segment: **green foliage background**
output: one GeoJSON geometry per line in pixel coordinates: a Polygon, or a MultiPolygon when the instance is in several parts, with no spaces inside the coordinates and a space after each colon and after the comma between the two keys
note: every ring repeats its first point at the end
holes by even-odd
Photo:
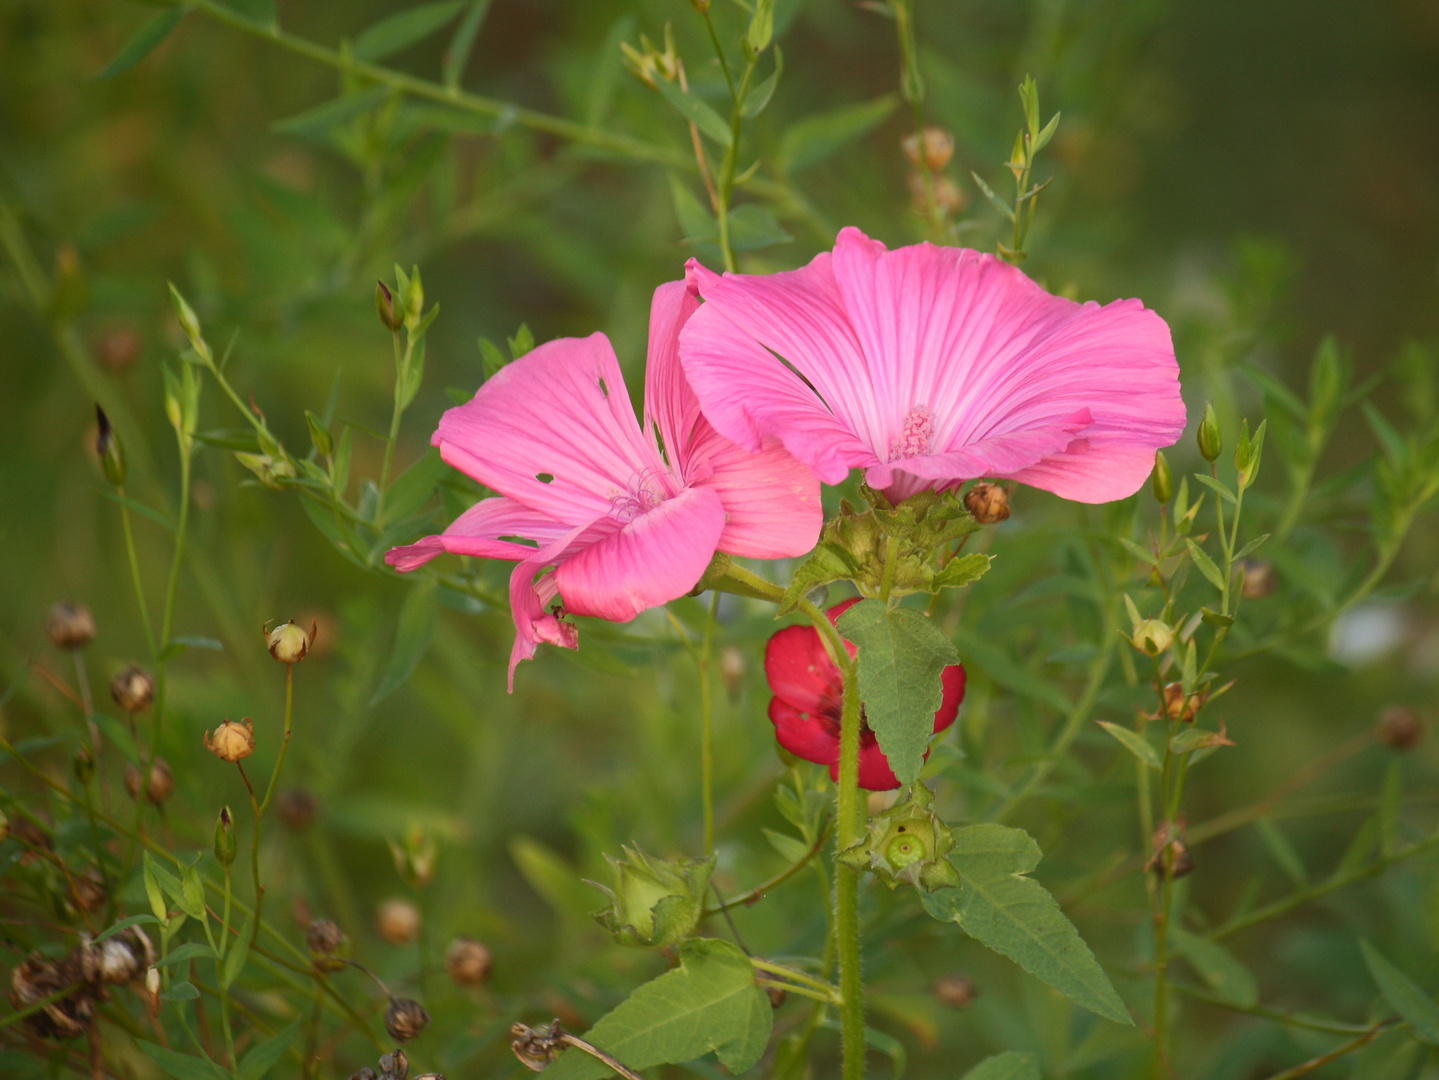
{"type": "MultiPolygon", "coordinates": [[[[383,432],[393,377],[390,343],[373,316],[373,280],[414,262],[442,312],[430,335],[428,367],[396,456],[402,468],[421,456],[451,387],[472,391],[484,376],[476,336],[610,334],[638,398],[649,297],[688,257],[667,171],[512,126],[443,130],[430,119],[348,147],[276,125],[336,95],[336,73],[195,14],[138,67],[109,81],[93,79],[152,8],[97,0],[0,1],[0,193],[46,274],[62,280],[51,310],[37,314],[12,264],[0,272],[0,672],[15,690],[0,715],[7,739],[71,729],[63,698],[31,665],[70,675],[43,635],[44,611],[60,597],[90,604],[100,627],[88,659],[97,685],[144,652],[115,507],[90,449],[97,395],[128,413],[133,496],[173,511],[176,475],[159,374],[181,344],[164,283],[177,282],[220,349],[238,329],[228,375],[294,451],[308,444],[303,408],[321,409],[340,371],[336,416],[383,432]],[[112,362],[126,339],[136,348],[132,367],[112,362]]],[[[285,781],[313,791],[321,809],[310,829],[266,837],[272,918],[301,899],[355,936],[357,957],[400,985],[417,977],[415,952],[383,943],[371,930],[376,903],[406,893],[385,843],[417,824],[439,837],[438,872],[424,899],[431,952],[462,932],[495,949],[495,980],[483,993],[458,992],[432,971],[421,983],[437,1023],[415,1056],[456,1076],[513,1075],[508,1024],[559,1016],[583,1029],[663,962],[610,944],[586,913],[601,900],[578,877],[608,878],[600,855],[633,840],[660,854],[698,853],[700,828],[693,669],[660,611],[624,628],[585,624],[579,654],[544,649],[505,695],[508,613],[446,605],[427,655],[401,687],[376,702],[409,586],[345,563],[312,526],[295,498],[253,486],[229,453],[205,449],[197,459],[194,515],[175,631],[221,640],[224,652],[191,649],[171,666],[173,718],[161,748],[177,774],[170,816],[178,847],[207,847],[215,811],[246,801],[235,774],[202,750],[200,734],[224,718],[253,717],[265,769],[277,747],[284,678],[260,642],[265,620],[319,618],[319,649],[296,672],[296,732],[285,781]]],[[[1261,419],[1260,393],[1235,367],[1245,360],[1299,387],[1321,336],[1333,331],[1385,414],[1427,423],[1435,404],[1401,361],[1434,346],[1439,246],[1439,16],[1421,0],[920,1],[917,14],[928,119],[955,132],[966,244],[992,249],[1001,223],[968,179],[971,167],[996,184],[1019,116],[1013,88],[1028,71],[1062,118],[1025,270],[1082,300],[1140,295],[1173,325],[1192,419],[1214,397],[1231,446],[1240,416],[1261,419]]],[[[1023,489],[989,549],[999,557],[956,616],[972,686],[946,770],[950,821],[987,804],[985,768],[1006,777],[1045,748],[1056,723],[1050,686],[1073,695],[1088,655],[1070,648],[1085,620],[1063,591],[1087,529],[1111,528],[1128,509],[1076,509],[1023,489]]],[[[1352,666],[1326,659],[1322,638],[1235,665],[1221,713],[1235,742],[1193,776],[1190,826],[1252,802],[1371,727],[1382,706],[1401,702],[1433,714],[1439,680],[1436,519],[1422,515],[1387,580],[1401,630],[1393,646],[1352,666]]],[[[1143,1050],[905,901],[874,895],[869,934],[890,940],[867,958],[872,1023],[901,1041],[912,1077],[947,1077],[992,1052],[1036,1051],[1047,1076],[1140,1076],[1143,1050]],[[957,971],[975,978],[982,996],[963,1013],[941,1006],[929,986],[957,971]]],[[[689,150],[687,129],[657,94],[622,70],[617,42],[673,31],[698,94],[720,87],[700,21],[679,0],[495,0],[464,82],[476,92],[689,150]]],[[[1230,940],[1274,1007],[1365,1020],[1375,995],[1357,939],[1368,938],[1429,992],[1439,986],[1439,876],[1422,858],[1230,940]]],[[[1274,806],[1273,835],[1250,825],[1195,846],[1189,903],[1220,921],[1252,881],[1269,898],[1292,887],[1287,874],[1325,875],[1374,801],[1392,753],[1374,744],[1274,806]]],[[[757,836],[784,825],[769,796],[779,773],[759,658],[772,625],[760,607],[726,603],[718,644],[744,659],[744,671],[717,698],[718,886],[736,894],[785,865],[757,836]]],[[[891,24],[842,0],[788,0],[777,5],[785,73],[746,150],[778,168],[802,119],[896,92],[898,67],[891,24]]],[[[911,126],[901,106],[867,133],[786,178],[806,204],[773,203],[792,240],[740,257],[752,272],[797,266],[850,223],[893,245],[920,239],[898,142],[911,126]]],[[[1139,854],[1129,758],[1090,724],[1075,750],[1089,771],[1059,770],[1019,817],[1046,851],[1036,876],[1063,900],[1083,893],[1085,876],[1139,854]]],[[[1323,1051],[1330,1036],[1182,1000],[1175,1047],[1186,1077],[1255,1078],[1323,1051]]],[[[1124,993],[1148,929],[1134,873],[1066,907],[1124,993]]],[[[806,876],[734,918],[756,953],[818,952],[824,929],[817,885],[806,876]]],[[[1369,543],[1351,503],[1324,506],[1333,533],[1298,533],[1283,590],[1336,580],[1369,543]]],[[[280,3],[286,28],[331,45],[399,7],[391,2],[280,3]]],[[[1404,837],[1431,831],[1439,742],[1428,736],[1404,760],[1404,837]]],[[[1334,475],[1374,453],[1371,429],[1350,409],[1320,468],[1334,475]]],[[[137,517],[140,559],[152,597],[161,591],[170,551],[161,528],[137,517]]],[[[441,64],[443,34],[388,61],[431,77],[441,64]]],[[[1140,698],[1123,687],[1103,696],[1095,716],[1127,725],[1140,698]]],[[[208,385],[200,428],[237,427],[237,417],[208,385]]],[[[382,442],[356,433],[354,473],[377,476],[382,442]]],[[[1379,1076],[1387,1035],[1368,1056],[1318,1076],[1379,1076]]],[[[1280,506],[1282,472],[1272,451],[1257,493],[1280,506]]],[[[1171,457],[1179,473],[1200,465],[1190,435],[1171,457]]],[[[716,0],[716,18],[738,35],[738,9],[716,0]]],[[[348,1068],[368,1059],[360,1043],[337,1052],[348,1068]]]]}

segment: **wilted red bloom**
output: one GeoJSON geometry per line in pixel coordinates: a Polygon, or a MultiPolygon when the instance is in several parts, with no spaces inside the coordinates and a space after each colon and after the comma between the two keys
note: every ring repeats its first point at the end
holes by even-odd
{"type": "MultiPolygon", "coordinates": [[[[842,705],[842,675],[829,657],[817,631],[812,626],[794,625],[776,632],[766,646],[765,675],[774,695],[767,711],[780,745],[800,758],[830,767],[831,778],[837,779],[842,705]]],[[[900,785],[862,715],[859,761],[859,786],[869,790],[890,790],[900,785]]],[[[951,665],[942,671],[943,701],[933,720],[936,733],[952,724],[964,695],[965,671],[961,665],[951,665]]],[[[844,601],[826,611],[832,623],[858,599],[844,601]]],[[[851,656],[857,653],[855,646],[845,642],[851,656]]]]}

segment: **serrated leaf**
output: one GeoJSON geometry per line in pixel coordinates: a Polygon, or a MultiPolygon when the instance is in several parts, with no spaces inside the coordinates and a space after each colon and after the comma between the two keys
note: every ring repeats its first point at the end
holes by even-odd
{"type": "Polygon", "coordinates": [[[1259,989],[1255,977],[1231,951],[1219,943],[1189,932],[1180,927],[1170,926],[1170,939],[1176,949],[1188,962],[1220,999],[1243,1008],[1253,1007],[1259,1000],[1259,989]]]}
{"type": "Polygon", "coordinates": [[[848,578],[855,570],[844,551],[822,541],[796,572],[788,586],[778,606],[777,614],[782,615],[793,609],[808,592],[820,586],[848,578]]]}
{"type": "Polygon", "coordinates": [[[1186,536],[1185,543],[1191,558],[1204,577],[1217,589],[1223,591],[1225,586],[1223,574],[1210,556],[1206,553],[1191,539],[1186,536]]]}
{"type": "Polygon", "coordinates": [[[889,94],[873,100],[845,106],[805,118],[790,126],[782,138],[777,157],[780,172],[792,173],[817,165],[847,144],[867,134],[881,124],[893,111],[899,100],[896,95],[889,94]]]}
{"type": "Polygon", "coordinates": [[[1041,1076],[1036,1055],[1027,1052],[1009,1051],[986,1059],[964,1074],[963,1080],[1040,1080],[1041,1076]]]}
{"type": "MultiPolygon", "coordinates": [[[[754,969],[743,952],[726,941],[699,938],[686,941],[680,950],[680,966],[641,986],[585,1034],[585,1039],[633,1069],[645,1069],[660,1064],[689,1062],[713,1050],[731,1074],[741,1074],[756,1063],[766,1048],[772,1024],[772,1009],[765,991],[755,984],[754,969]]],[[[545,1069],[547,1080],[595,1080],[612,1075],[608,1068],[590,1055],[569,1051],[545,1069]]]]}
{"type": "Polygon", "coordinates": [[[662,78],[656,80],[655,84],[666,101],[702,132],[726,149],[732,145],[733,137],[729,123],[710,106],[694,95],[683,91],[675,84],[662,78]]]}
{"type": "Polygon", "coordinates": [[[844,611],[836,624],[843,636],[857,647],[857,682],[868,725],[901,785],[913,784],[923,766],[924,755],[934,731],[934,716],[944,700],[941,675],[945,667],[960,662],[955,646],[923,613],[902,607],[891,611],[878,599],[866,599],[844,611]]]}
{"type": "Polygon", "coordinates": [[[961,887],[920,894],[926,910],[935,918],[956,922],[967,934],[1018,963],[1021,967],[1079,1005],[1116,1023],[1133,1024],[1127,1009],[1094,956],[1047,890],[1027,876],[1043,858],[1037,843],[1022,830],[985,822],[953,830],[954,845],[949,857],[961,877],[961,887]]]}
{"type": "Polygon", "coordinates": [[[1162,758],[1152,745],[1138,732],[1110,722],[1099,721],[1098,725],[1102,728],[1137,758],[1152,769],[1158,771],[1162,769],[1162,758]]]}
{"type": "Polygon", "coordinates": [[[983,553],[970,553],[951,559],[941,571],[936,572],[932,580],[932,585],[935,589],[963,587],[979,579],[990,567],[993,556],[983,553]]]}
{"type": "Polygon", "coordinates": [[[387,57],[431,35],[453,20],[465,4],[465,0],[441,0],[441,2],[423,4],[388,16],[371,25],[356,38],[351,51],[356,60],[376,61],[387,57]]]}
{"type": "Polygon", "coordinates": [[[135,1039],[136,1043],[147,1056],[161,1069],[176,1080],[228,1080],[230,1075],[206,1059],[173,1051],[141,1039],[135,1039]]]}
{"type": "Polygon", "coordinates": [[[438,623],[439,607],[437,584],[432,581],[422,581],[412,586],[402,606],[390,661],[380,684],[371,699],[372,707],[405,683],[428,649],[438,623]]]}
{"type": "Polygon", "coordinates": [[[1366,966],[1372,978],[1387,1002],[1409,1025],[1414,1036],[1431,1045],[1439,1046],[1439,1009],[1425,992],[1391,963],[1366,940],[1360,940],[1360,946],[1366,966]]]}
{"type": "Polygon", "coordinates": [[[291,1024],[273,1037],[255,1045],[241,1058],[239,1070],[240,1080],[259,1080],[279,1062],[289,1047],[302,1022],[302,1018],[296,1018],[291,1024]]]}
{"type": "Polygon", "coordinates": [[[154,15],[140,26],[111,61],[95,78],[106,79],[123,73],[136,65],[165,40],[191,10],[190,4],[180,4],[154,15]]]}

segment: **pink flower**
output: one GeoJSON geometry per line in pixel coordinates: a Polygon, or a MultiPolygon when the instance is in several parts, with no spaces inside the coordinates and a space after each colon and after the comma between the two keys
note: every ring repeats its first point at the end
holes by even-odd
{"type": "MultiPolygon", "coordinates": [[[[829,766],[832,779],[837,781],[843,686],[842,675],[829,656],[817,631],[810,625],[793,625],[776,632],[768,642],[765,655],[765,674],[773,695],[767,711],[780,745],[801,759],[829,766]]],[[[858,786],[870,790],[890,790],[901,786],[862,715],[858,772],[858,786]]],[[[941,677],[943,693],[941,707],[935,712],[933,732],[937,733],[953,724],[965,692],[966,675],[962,664],[944,667],[941,677]]],[[[832,623],[860,598],[849,599],[828,609],[827,615],[832,623]]],[[[850,642],[845,643],[851,657],[858,651],[850,642]]]]}
{"type": "Polygon", "coordinates": [[[699,303],[679,281],[657,288],[652,305],[646,379],[644,431],[636,418],[613,349],[604,334],[551,341],[502,369],[467,404],[446,411],[432,440],[446,462],[500,494],[480,500],[439,534],[387,552],[386,561],[400,571],[411,571],[442,552],[511,560],[510,602],[517,632],[509,667],[510,687],[517,663],[534,655],[540,641],[575,649],[577,630],[560,619],[564,612],[621,621],[683,595],[697,583],[715,552],[762,558],[798,556],[814,546],[822,520],[818,483],[775,439],[762,439],[751,453],[720,436],[704,418],[677,358],[678,334],[699,303]],[[559,595],[564,611],[543,608],[559,595]]]}
{"type": "Polygon", "coordinates": [[[840,483],[854,466],[866,469],[866,482],[897,500],[928,487],[943,489],[980,476],[1016,480],[1081,502],[1103,502],[1133,495],[1151,471],[1156,449],[1172,444],[1182,433],[1185,417],[1170,334],[1164,321],[1136,300],[1081,304],[1048,294],[1017,269],[986,254],[924,243],[890,251],[855,228],[845,228],[834,247],[799,270],[762,276],[714,274],[691,260],[686,277],[706,302],[682,332],[681,362],[708,418],[723,435],[751,449],[774,437],[827,483],[840,483]]]}

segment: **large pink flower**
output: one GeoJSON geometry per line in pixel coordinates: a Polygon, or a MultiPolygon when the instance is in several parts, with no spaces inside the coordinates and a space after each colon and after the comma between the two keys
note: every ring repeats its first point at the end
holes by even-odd
{"type": "Polygon", "coordinates": [[[445,412],[432,441],[445,461],[501,495],[480,500],[438,535],[389,551],[386,562],[405,572],[444,552],[517,561],[510,583],[510,602],[517,632],[509,667],[511,689],[515,665],[533,655],[540,641],[575,649],[576,629],[543,607],[558,595],[567,612],[621,621],[687,593],[697,583],[715,552],[763,558],[798,556],[812,548],[823,520],[817,480],[774,439],[761,439],[751,453],[719,435],[706,420],[678,362],[679,331],[699,304],[681,281],[657,288],[651,310],[643,432],[637,420],[612,347],[604,334],[549,342],[509,365],[484,384],[469,403],[445,412]]]}
{"type": "Polygon", "coordinates": [[[924,243],[891,251],[854,228],[845,228],[834,247],[799,270],[762,276],[711,273],[691,259],[686,277],[706,302],[681,333],[680,359],[708,418],[723,435],[751,449],[774,437],[829,484],[842,481],[853,466],[865,469],[867,482],[898,500],[926,487],[943,488],[977,477],[1013,479],[1081,502],[1102,502],[1130,496],[1145,482],[1158,449],[1176,441],[1186,421],[1170,334],[1164,321],[1136,300],[1081,304],[1046,293],[1019,270],[987,254],[924,243]]]}

